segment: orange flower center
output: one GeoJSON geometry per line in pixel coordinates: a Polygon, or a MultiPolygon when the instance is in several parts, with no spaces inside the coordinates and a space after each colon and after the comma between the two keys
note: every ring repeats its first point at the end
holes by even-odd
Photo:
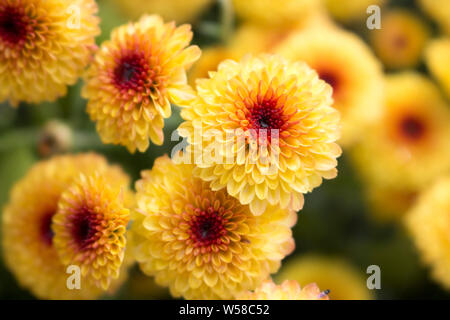
{"type": "Polygon", "coordinates": [[[49,246],[51,247],[54,234],[52,229],[51,228],[52,222],[52,218],[55,212],[51,212],[44,215],[41,220],[40,230],[41,238],[44,243],[49,246]]]}
{"type": "Polygon", "coordinates": [[[194,210],[196,214],[191,221],[190,226],[190,236],[194,243],[195,247],[207,247],[213,244],[217,244],[218,245],[222,243],[222,236],[226,235],[227,231],[225,227],[227,220],[222,217],[213,207],[209,207],[208,209],[204,211],[198,208],[194,210]]]}
{"type": "Polygon", "coordinates": [[[399,123],[401,135],[408,140],[413,142],[417,141],[421,139],[425,136],[426,132],[426,124],[419,117],[412,115],[407,115],[402,118],[399,123]]]}
{"type": "Polygon", "coordinates": [[[10,46],[20,46],[24,44],[26,40],[29,33],[33,31],[32,21],[28,15],[24,13],[24,8],[20,6],[14,6],[6,4],[0,4],[0,40],[4,42],[10,46]]]}
{"type": "Polygon", "coordinates": [[[89,209],[83,208],[72,217],[70,229],[71,229],[72,236],[80,249],[84,249],[97,240],[96,233],[97,235],[97,228],[100,224],[97,219],[95,214],[92,214],[89,209]]]}

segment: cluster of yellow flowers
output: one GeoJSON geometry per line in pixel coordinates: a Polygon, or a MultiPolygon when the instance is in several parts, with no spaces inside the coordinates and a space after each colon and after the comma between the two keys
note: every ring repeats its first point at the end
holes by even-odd
{"type": "MultiPolygon", "coordinates": [[[[142,171],[133,194],[128,175],[98,154],[60,155],[36,164],[14,188],[2,216],[4,259],[20,283],[41,298],[91,299],[116,290],[127,277],[127,270],[135,260],[144,274],[154,277],[157,284],[169,288],[172,296],[190,299],[372,299],[360,275],[344,262],[315,256],[290,263],[275,279],[285,281],[277,286],[270,277],[280,269],[281,261],[296,248],[291,230],[304,203],[304,195],[337,175],[337,158],[348,149],[359,173],[367,186],[367,194],[377,212],[406,212],[421,191],[443,173],[450,173],[450,110],[437,85],[427,77],[411,70],[385,75],[382,65],[393,70],[418,66],[423,57],[431,73],[450,97],[450,39],[446,37],[429,42],[430,32],[426,24],[408,11],[386,9],[383,29],[371,31],[368,38],[374,52],[360,37],[337,26],[328,14],[347,24],[361,19],[369,2],[381,5],[387,1],[287,0],[282,6],[271,0],[233,0],[236,15],[244,22],[226,44],[203,50],[192,44],[192,27],[162,20],[193,21],[212,1],[175,1],[170,7],[166,0],[116,1],[136,20],[113,30],[109,39],[97,47],[94,39],[100,32],[95,0],[7,0],[0,2],[0,101],[7,100],[13,105],[54,100],[65,95],[68,86],[83,78],[82,96],[87,100],[87,111],[103,142],[125,146],[131,153],[147,151],[151,142],[160,146],[164,140],[164,120],[172,116],[172,105],[180,106],[182,121],[177,130],[189,145],[180,152],[157,158],[151,170],[142,171]],[[66,267],[80,266],[82,290],[68,289],[66,267]],[[72,22],[70,4],[77,6],[80,16],[72,22]]],[[[449,285],[449,181],[443,180],[422,196],[407,218],[407,225],[437,279],[449,285]]],[[[445,18],[433,9],[432,1],[420,1],[446,30],[445,18]]]]}

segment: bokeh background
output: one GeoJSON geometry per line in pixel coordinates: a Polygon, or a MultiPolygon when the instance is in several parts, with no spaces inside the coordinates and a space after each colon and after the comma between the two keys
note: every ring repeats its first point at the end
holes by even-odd
{"type": "MultiPolygon", "coordinates": [[[[324,182],[321,186],[306,196],[304,209],[299,214],[299,219],[294,231],[296,251],[282,262],[284,266],[304,257],[319,256],[316,268],[323,262],[325,270],[336,270],[335,277],[343,277],[337,286],[344,286],[343,291],[349,290],[352,281],[361,282],[365,287],[366,270],[369,265],[378,265],[381,269],[381,290],[370,290],[369,297],[377,299],[450,299],[450,293],[446,291],[430,277],[429,269],[421,263],[419,255],[404,225],[397,219],[380,219],[365,195],[365,185],[355,168],[346,149],[339,161],[339,173],[336,179],[324,182]],[[358,277],[348,280],[346,273],[338,268],[350,268],[358,277]]],[[[70,152],[95,151],[106,156],[111,162],[120,164],[135,182],[141,170],[151,168],[155,158],[164,154],[169,154],[176,142],[171,142],[169,137],[181,121],[177,107],[172,117],[165,122],[165,142],[163,146],[152,145],[145,153],[130,154],[125,147],[102,144],[96,132],[94,124],[85,112],[86,101],[80,97],[81,81],[69,89],[68,95],[53,103],[43,103],[37,106],[22,104],[17,108],[13,108],[6,103],[0,103],[0,208],[7,202],[11,187],[36,162],[57,152],[70,152]]],[[[208,1],[192,15],[187,13],[181,18],[193,24],[194,42],[204,50],[210,47],[227,47],[227,41],[244,23],[243,19],[235,15],[232,8],[224,1],[208,1]]],[[[107,39],[113,28],[136,18],[144,9],[141,1],[136,1],[134,9],[120,7],[120,1],[99,0],[102,33],[97,40],[98,45],[107,39]]],[[[112,299],[130,299],[171,298],[166,290],[158,287],[135,266],[128,281],[112,299]]],[[[441,27],[413,0],[384,1],[381,15],[395,8],[403,8],[418,16],[421,22],[428,27],[430,38],[441,34],[441,27]]],[[[337,25],[354,33],[370,45],[371,31],[367,30],[365,10],[354,18],[341,17],[337,12],[327,12],[337,25]]],[[[3,264],[0,256],[0,299],[34,299],[27,291],[20,288],[16,281],[3,264]]],[[[181,1],[165,0],[166,6],[174,6],[166,13],[157,8],[149,12],[166,14],[172,18],[187,10],[181,1]]],[[[421,73],[431,77],[424,62],[420,59],[413,67],[393,67],[386,63],[384,67],[387,74],[413,68],[421,73]]],[[[382,1],[361,1],[368,4],[382,1]]],[[[350,1],[342,1],[344,7],[350,1]]]]}

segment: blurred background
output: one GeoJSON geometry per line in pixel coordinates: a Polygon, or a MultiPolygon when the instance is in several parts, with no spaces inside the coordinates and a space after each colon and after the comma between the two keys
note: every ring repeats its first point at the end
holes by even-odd
{"type": "MultiPolygon", "coordinates": [[[[282,269],[275,279],[296,278],[305,282],[317,281],[320,288],[335,287],[330,293],[330,298],[383,299],[450,299],[450,294],[431,277],[429,268],[421,263],[420,256],[401,218],[414,203],[416,197],[422,190],[417,186],[407,188],[371,181],[370,175],[359,169],[361,161],[357,155],[357,142],[345,142],[343,155],[339,160],[339,173],[336,179],[325,181],[321,186],[305,197],[305,205],[294,228],[296,251],[284,260],[282,269]],[[381,270],[381,290],[366,289],[367,269],[371,265],[378,265],[381,270]]],[[[316,1],[321,8],[310,14],[290,16],[280,8],[293,1],[260,1],[260,7],[248,8],[247,1],[185,0],[99,0],[102,34],[96,39],[99,45],[109,38],[112,28],[136,19],[145,12],[161,14],[166,20],[174,19],[178,23],[191,23],[194,31],[193,43],[199,45],[204,54],[192,69],[189,80],[193,85],[195,78],[207,76],[207,72],[215,69],[220,61],[227,58],[240,59],[245,53],[273,52],[294,34],[315,26],[349,31],[357,37],[375,58],[386,76],[413,70],[429,79],[439,91],[439,101],[448,109],[449,101],[439,77],[434,75],[424,55],[429,41],[450,34],[448,25],[450,20],[441,16],[450,14],[450,0],[436,1],[443,5],[436,11],[428,1],[400,0],[382,1],[316,1]],[[381,30],[369,30],[366,23],[369,16],[365,10],[371,3],[381,7],[381,30]],[[390,44],[388,38],[398,35],[396,44],[390,44]]],[[[8,201],[10,189],[34,163],[57,153],[95,151],[106,156],[110,162],[119,163],[135,182],[141,170],[151,168],[155,158],[168,153],[177,142],[170,142],[170,135],[181,122],[178,108],[174,105],[174,115],[165,121],[165,142],[163,146],[152,145],[145,153],[130,154],[125,147],[102,144],[92,122],[85,111],[86,101],[80,97],[81,81],[70,88],[67,95],[55,102],[38,105],[21,104],[18,108],[13,108],[6,102],[0,104],[0,208],[8,201]]],[[[134,266],[128,281],[112,299],[139,299],[170,298],[167,290],[158,287],[134,266]]],[[[0,256],[0,299],[34,299],[27,291],[20,288],[12,275],[3,264],[0,256]]],[[[358,136],[364,142],[365,129],[348,135],[358,136]]],[[[436,176],[447,172],[444,166],[433,174],[436,176]]],[[[310,11],[308,3],[300,12],[310,11]]],[[[429,183],[423,184],[424,189],[432,183],[432,176],[429,183]]],[[[449,161],[444,157],[434,161],[449,161]]],[[[351,70],[352,64],[342,66],[351,70]]],[[[324,80],[334,81],[324,76],[324,80]]],[[[443,126],[450,127],[448,122],[443,126]]]]}

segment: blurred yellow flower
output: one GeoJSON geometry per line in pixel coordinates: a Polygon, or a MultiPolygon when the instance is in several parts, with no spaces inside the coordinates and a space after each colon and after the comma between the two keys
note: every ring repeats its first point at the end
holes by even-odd
{"type": "Polygon", "coordinates": [[[196,62],[189,73],[189,82],[194,85],[196,79],[207,78],[210,71],[216,71],[219,63],[227,59],[239,60],[248,53],[256,54],[261,53],[271,53],[293,30],[278,30],[267,27],[254,25],[248,23],[239,27],[230,39],[227,45],[212,46],[202,51],[202,55],[198,62],[196,62]]]}
{"type": "Polygon", "coordinates": [[[450,98],[450,37],[445,38],[436,39],[429,42],[425,50],[425,57],[426,63],[429,69],[432,74],[437,80],[445,91],[448,97],[450,98]]]}
{"type": "Polygon", "coordinates": [[[442,178],[420,196],[416,206],[408,213],[405,220],[407,226],[413,237],[414,241],[420,252],[424,262],[431,267],[433,277],[438,282],[448,289],[450,289],[450,175],[442,178]]]}
{"type": "Polygon", "coordinates": [[[363,275],[365,270],[358,271],[354,267],[344,260],[316,255],[307,255],[289,261],[283,265],[282,269],[276,277],[279,281],[290,280],[295,280],[299,283],[316,283],[318,287],[324,290],[329,290],[328,295],[329,299],[336,300],[368,300],[373,298],[366,285],[366,280],[363,275]]]}
{"type": "MultiPolygon", "coordinates": [[[[6,264],[22,286],[28,289],[39,298],[48,299],[91,299],[99,297],[103,291],[87,282],[85,283],[81,278],[82,285],[80,290],[69,290],[65,284],[70,274],[66,274],[66,268],[60,260],[54,245],[54,233],[52,227],[52,219],[58,208],[58,201],[65,190],[80,173],[87,174],[97,172],[102,175],[114,177],[115,181],[125,183],[129,180],[118,167],[110,166],[103,157],[95,154],[81,154],[55,157],[38,163],[32,167],[25,177],[16,184],[12,190],[9,202],[4,209],[2,219],[4,256],[6,264]]],[[[116,282],[115,287],[119,287],[116,282]]]]}
{"type": "Polygon", "coordinates": [[[438,23],[444,32],[448,35],[450,35],[450,1],[434,0],[419,0],[419,4],[422,9],[438,23]]]}
{"type": "Polygon", "coordinates": [[[255,57],[249,55],[239,62],[227,60],[220,64],[217,72],[210,73],[210,78],[197,80],[198,98],[189,105],[182,108],[181,115],[185,121],[178,128],[180,135],[187,137],[194,154],[196,166],[193,173],[205,181],[211,182],[211,189],[218,190],[225,188],[230,195],[240,200],[241,204],[249,204],[252,212],[257,215],[263,213],[268,205],[278,205],[283,209],[288,207],[294,210],[300,210],[303,205],[303,195],[321,184],[323,178],[332,180],[337,174],[337,158],[341,153],[341,149],[335,142],[339,137],[339,112],[332,107],[331,87],[319,79],[316,73],[303,62],[289,62],[280,56],[274,55],[263,55],[255,57]],[[213,158],[208,159],[210,149],[219,149],[213,158]]]}
{"type": "Polygon", "coordinates": [[[406,72],[388,76],[386,80],[386,99],[384,115],[380,121],[365,132],[359,145],[355,148],[353,155],[357,168],[364,179],[369,183],[373,183],[385,188],[392,188],[400,190],[417,191],[428,185],[436,178],[447,172],[450,168],[450,110],[443,99],[437,87],[426,77],[414,72],[406,72]]]}
{"type": "Polygon", "coordinates": [[[36,103],[44,101],[53,101],[66,94],[68,85],[73,85],[77,80],[90,60],[95,47],[95,37],[100,33],[99,20],[96,14],[98,9],[95,0],[79,0],[73,1],[51,0],[42,1],[38,0],[3,0],[0,4],[0,102],[8,100],[13,106],[17,106],[19,102],[36,103]]]}
{"type": "Polygon", "coordinates": [[[176,164],[167,157],[156,158],[152,171],[142,171],[142,179],[136,183],[138,207],[131,230],[135,245],[135,256],[143,272],[154,277],[159,285],[168,286],[173,296],[189,299],[230,299],[241,291],[254,289],[272,273],[278,270],[281,260],[295,248],[290,228],[296,223],[296,213],[270,206],[265,213],[259,216],[252,215],[248,206],[242,205],[223,190],[213,192],[208,184],[192,175],[193,165],[176,164]]]}
{"type": "Polygon", "coordinates": [[[132,154],[137,149],[143,153],[149,147],[149,136],[153,143],[159,145],[163,143],[163,133],[164,119],[171,116],[171,103],[180,104],[194,96],[192,88],[187,85],[186,70],[200,57],[200,49],[196,46],[188,46],[192,38],[192,33],[189,25],[183,25],[177,28],[173,22],[165,24],[159,16],[144,16],[138,23],[132,23],[119,27],[112,32],[111,39],[102,45],[87,73],[85,86],[82,92],[83,96],[88,99],[87,111],[92,119],[97,122],[97,129],[104,143],[111,143],[125,145],[132,154]]]}
{"type": "Polygon", "coordinates": [[[127,185],[122,185],[115,182],[113,177],[100,176],[99,173],[86,176],[82,174],[61,195],[53,222],[52,228],[54,233],[53,243],[64,265],[79,265],[84,279],[105,290],[110,286],[112,280],[119,278],[120,268],[124,258],[126,241],[125,234],[130,215],[129,210],[126,206],[126,199],[127,185]]]}
{"type": "Polygon", "coordinates": [[[257,288],[252,292],[244,292],[238,295],[236,299],[243,300],[330,300],[326,292],[321,292],[318,286],[314,283],[309,284],[301,288],[298,282],[294,280],[285,280],[281,285],[277,285],[270,279],[265,281],[257,288]]]}
{"type": "Polygon", "coordinates": [[[375,5],[381,7],[388,1],[384,0],[324,0],[327,8],[333,17],[337,20],[341,22],[359,22],[365,19],[370,15],[367,12],[367,8],[372,5],[375,5]]]}
{"type": "Polygon", "coordinates": [[[209,7],[215,0],[135,0],[113,0],[112,2],[117,5],[127,15],[134,19],[139,19],[144,14],[160,14],[164,20],[170,21],[174,20],[178,23],[189,22],[194,22],[199,15],[209,7]]]}
{"type": "Polygon", "coordinates": [[[238,16],[245,21],[257,25],[268,26],[275,29],[290,28],[298,24],[321,11],[322,9],[321,0],[285,0],[281,3],[277,1],[269,0],[233,0],[234,8],[238,16]]]}
{"type": "Polygon", "coordinates": [[[278,47],[277,52],[289,59],[295,61],[304,61],[320,75],[318,76],[333,87],[334,107],[340,111],[342,118],[342,136],[339,142],[342,146],[347,147],[353,144],[368,125],[380,118],[383,101],[383,80],[382,67],[367,45],[359,38],[355,34],[334,28],[311,27],[293,34],[278,47]]]}
{"type": "Polygon", "coordinates": [[[372,183],[366,183],[365,188],[365,193],[370,207],[370,211],[375,220],[382,223],[397,221],[403,217],[405,213],[409,210],[414,203],[418,194],[418,190],[411,190],[399,188],[382,186],[372,183]]]}
{"type": "Polygon", "coordinates": [[[407,10],[399,9],[382,12],[382,28],[369,31],[369,39],[377,55],[388,68],[406,68],[416,66],[420,61],[424,47],[429,37],[430,31],[428,27],[418,16],[407,10]]]}

